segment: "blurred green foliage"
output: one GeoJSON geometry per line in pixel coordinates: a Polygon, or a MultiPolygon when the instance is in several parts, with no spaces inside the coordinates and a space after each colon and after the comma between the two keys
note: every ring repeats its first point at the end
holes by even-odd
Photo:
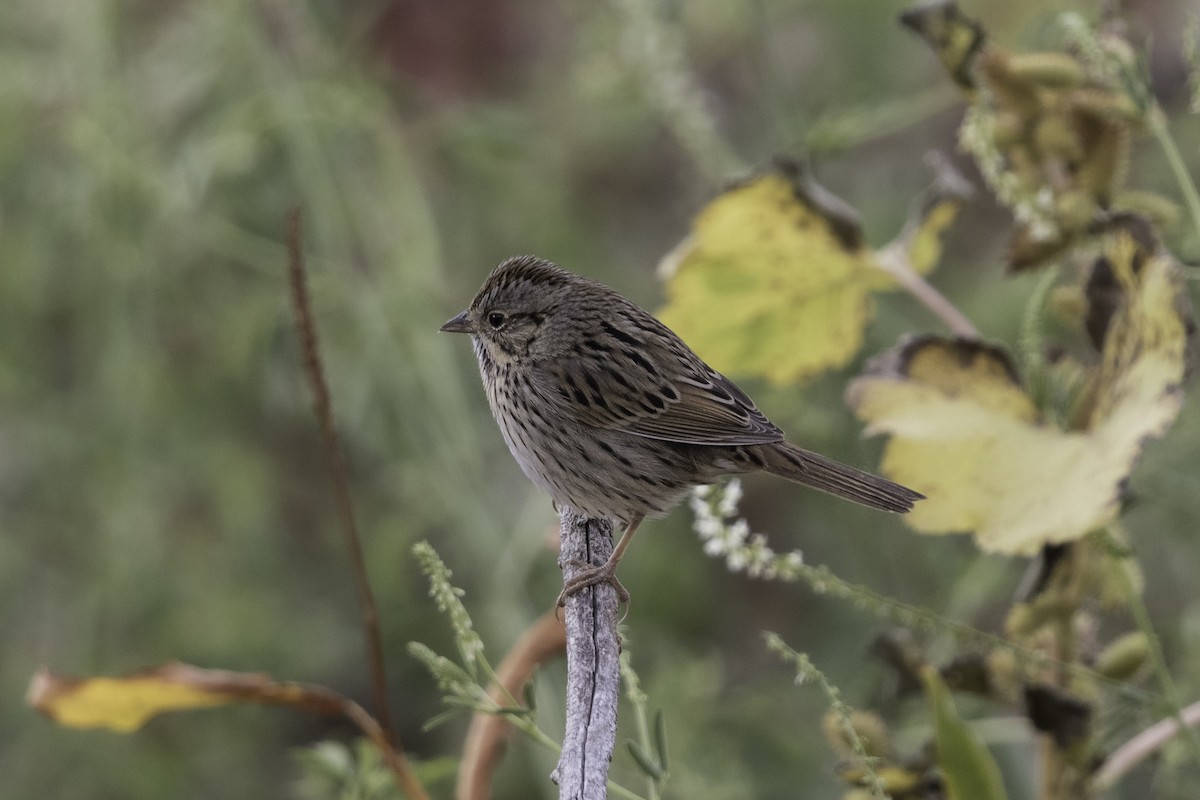
{"type": "MultiPolygon", "coordinates": [[[[364,699],[368,694],[355,599],[289,319],[281,232],[288,207],[302,204],[316,314],[383,622],[396,716],[407,748],[426,760],[459,752],[462,722],[423,732],[420,725],[440,710],[435,686],[403,648],[410,639],[451,646],[409,553],[413,542],[428,537],[453,569],[485,642],[498,654],[555,598],[559,576],[547,541],[555,514],[517,471],[488,415],[472,360],[462,342],[436,333],[502,256],[531,251],[608,282],[650,308],[662,300],[652,270],[717,184],[648,86],[626,4],[487,1],[11,0],[0,6],[0,614],[7,635],[0,662],[0,797],[111,798],[305,797],[289,748],[351,731],[270,708],[224,710],[156,720],[134,737],[60,730],[23,707],[20,695],[38,665],[83,673],[115,673],[172,659],[325,684],[364,699]]],[[[760,643],[767,627],[812,656],[855,706],[883,705],[885,668],[863,659],[878,623],[843,602],[733,575],[703,555],[681,511],[640,537],[621,575],[635,595],[628,638],[651,705],[665,709],[671,736],[673,797],[830,797],[840,789],[818,727],[826,699],[800,691],[760,643]]],[[[932,146],[952,151],[958,114],[929,99],[941,68],[895,21],[899,2],[700,0],[651,5],[674,30],[718,135],[748,164],[810,142],[822,182],[858,207],[873,243],[900,227],[910,198],[928,181],[920,156],[932,146]]],[[[977,554],[968,541],[916,539],[894,521],[765,480],[752,480],[743,508],[755,526],[847,579],[985,628],[997,626],[1022,565],[977,554]]],[[[1138,503],[1126,520],[1147,576],[1148,607],[1185,698],[1200,697],[1200,600],[1194,591],[1196,446],[1200,417],[1192,405],[1134,476],[1138,503]]],[[[1007,217],[981,200],[952,231],[937,282],[990,338],[1013,343],[1034,278],[999,278],[1007,217]]],[[[794,440],[853,463],[874,464],[879,445],[865,442],[840,396],[848,371],[799,389],[747,386],[794,440]]],[[[1187,74],[1179,36],[1187,0],[1130,5],[1132,25],[1154,39],[1150,77],[1194,175],[1200,167],[1200,118],[1187,115],[1187,74]]],[[[1026,1],[974,10],[1011,43],[1045,44],[1053,14],[1093,3],[1026,1]]],[[[497,796],[551,796],[552,755],[518,741],[498,775],[497,796]]],[[[913,301],[883,303],[863,353],[935,324],[913,301]]],[[[1132,183],[1172,193],[1160,152],[1143,141],[1135,151],[1132,183]]],[[[546,730],[561,720],[561,672],[548,669],[536,691],[546,730]]],[[[1185,262],[1200,258],[1200,239],[1182,228],[1166,238],[1185,262]]],[[[622,754],[613,777],[639,774],[622,754]]],[[[1158,797],[1188,796],[1160,778],[1158,797]]],[[[1145,797],[1150,787],[1131,781],[1124,797],[1145,797]]]]}

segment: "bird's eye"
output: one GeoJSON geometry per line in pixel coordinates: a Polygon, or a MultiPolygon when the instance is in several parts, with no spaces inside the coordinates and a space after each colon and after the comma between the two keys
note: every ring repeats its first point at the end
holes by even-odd
{"type": "Polygon", "coordinates": [[[506,319],[505,313],[497,312],[492,312],[487,315],[487,323],[494,329],[498,329],[502,326],[506,319]]]}

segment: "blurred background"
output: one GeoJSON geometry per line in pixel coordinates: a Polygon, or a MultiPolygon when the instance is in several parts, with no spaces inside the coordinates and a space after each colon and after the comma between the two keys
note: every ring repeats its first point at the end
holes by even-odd
{"type": "MultiPolygon", "coordinates": [[[[510,254],[532,252],[606,282],[651,310],[663,302],[654,266],[687,232],[691,215],[729,179],[778,153],[807,154],[823,184],[858,208],[871,243],[888,241],[931,176],[922,158],[932,148],[954,154],[961,104],[928,47],[895,22],[903,3],[872,0],[630,0],[573,4],[536,0],[171,0],[9,0],[0,6],[0,673],[0,796],[16,798],[251,798],[300,796],[295,747],[355,735],[348,727],[278,709],[238,708],[161,717],[133,736],[63,730],[24,707],[22,696],[35,668],[109,675],[174,659],[326,685],[369,701],[356,600],[290,319],[281,232],[288,207],[301,204],[317,321],[384,631],[395,714],[404,745],[419,759],[459,754],[466,717],[424,732],[421,727],[442,710],[434,683],[404,649],[414,639],[447,653],[454,648],[410,554],[413,543],[427,538],[451,567],[495,663],[558,593],[552,505],[520,475],[490,418],[468,343],[436,329],[467,303],[490,268],[510,254]]],[[[685,508],[644,528],[621,570],[633,596],[626,641],[653,707],[665,709],[674,762],[669,797],[831,798],[842,792],[818,724],[828,703],[762,647],[760,630],[775,630],[825,671],[853,705],[888,710],[888,670],[865,655],[884,624],[844,602],[731,574],[702,552],[685,508]]],[[[849,580],[988,630],[997,630],[1025,564],[980,554],[967,537],[917,537],[895,520],[774,481],[751,479],[742,506],[754,529],[849,580]]],[[[1200,697],[1200,540],[1195,535],[1200,414],[1193,403],[1135,473],[1129,529],[1148,576],[1147,602],[1185,699],[1200,697]]],[[[1009,218],[981,191],[949,232],[947,251],[933,279],[991,339],[1012,345],[1035,277],[1005,277],[1001,265],[1009,218]]],[[[792,439],[856,465],[875,466],[881,443],[865,439],[840,395],[861,364],[798,387],[742,383],[792,439]]],[[[1189,112],[1188,66],[1183,53],[1188,0],[1122,2],[1135,41],[1148,42],[1151,83],[1194,175],[1200,167],[1200,116],[1189,112]]],[[[1103,2],[963,2],[997,40],[1018,49],[1058,46],[1057,14],[1072,9],[1095,19],[1103,2]]],[[[554,754],[517,739],[497,776],[496,797],[551,797],[554,754]]],[[[862,358],[939,324],[909,297],[883,297],[862,358]]],[[[1129,183],[1179,199],[1160,150],[1139,140],[1129,183]]],[[[562,663],[543,671],[536,690],[544,730],[561,734],[562,663]]],[[[1184,261],[1200,259],[1200,241],[1182,224],[1165,238],[1184,261]]],[[[633,783],[639,772],[621,749],[612,776],[633,783]]]]}

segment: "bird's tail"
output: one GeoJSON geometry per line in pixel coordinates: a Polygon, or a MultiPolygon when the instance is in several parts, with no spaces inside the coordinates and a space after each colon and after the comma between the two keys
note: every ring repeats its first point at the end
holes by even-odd
{"type": "Polygon", "coordinates": [[[923,495],[886,479],[857,469],[785,442],[755,448],[764,462],[765,471],[848,500],[873,508],[900,513],[909,512],[917,500],[924,499],[923,495]]]}

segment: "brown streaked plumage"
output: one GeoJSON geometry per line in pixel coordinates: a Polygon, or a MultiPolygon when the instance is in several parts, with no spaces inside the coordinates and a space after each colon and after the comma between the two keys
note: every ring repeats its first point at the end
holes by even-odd
{"type": "Polygon", "coordinates": [[[839,463],[786,442],[781,432],[734,383],[710,368],[666,326],[610,288],[530,255],[505,260],[490,274],[468,309],[441,326],[444,331],[470,333],[488,399],[505,441],[526,475],[557,501],[592,517],[613,519],[625,525],[625,532],[608,563],[588,571],[564,589],[563,597],[602,580],[615,583],[614,570],[642,518],[667,512],[695,485],[711,483],[720,476],[762,470],[873,508],[904,513],[923,495],[885,479],[839,463]]]}

